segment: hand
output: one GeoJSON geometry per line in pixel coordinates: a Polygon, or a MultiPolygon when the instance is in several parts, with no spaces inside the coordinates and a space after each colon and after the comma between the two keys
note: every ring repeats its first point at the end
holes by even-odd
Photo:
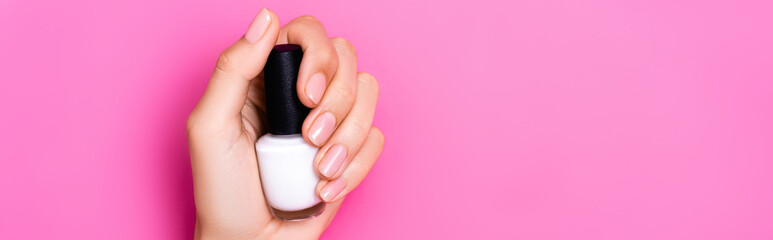
{"type": "Polygon", "coordinates": [[[317,239],[331,221],[346,195],[362,181],[376,161],[383,148],[384,138],[381,132],[371,125],[377,101],[378,87],[374,77],[366,73],[357,73],[357,59],[353,45],[343,38],[328,38],[322,24],[313,17],[302,17],[295,19],[280,29],[279,18],[272,12],[264,8],[256,17],[244,36],[221,54],[203,97],[188,119],[187,128],[189,140],[197,217],[195,235],[197,239],[317,239]],[[297,222],[282,221],[273,217],[270,213],[261,188],[254,142],[266,131],[264,104],[262,70],[273,45],[288,43],[300,45],[304,51],[297,86],[299,98],[304,105],[313,108],[303,124],[303,136],[310,144],[321,147],[315,159],[315,167],[322,178],[317,188],[321,199],[327,203],[325,212],[313,219],[297,222]]]}

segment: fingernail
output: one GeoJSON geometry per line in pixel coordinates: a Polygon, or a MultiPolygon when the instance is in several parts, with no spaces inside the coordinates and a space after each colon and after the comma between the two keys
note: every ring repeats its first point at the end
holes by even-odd
{"type": "Polygon", "coordinates": [[[261,39],[267,30],[270,24],[271,20],[271,16],[266,8],[263,8],[257,15],[254,19],[244,36],[247,41],[251,43],[254,43],[261,39]]]}
{"type": "Polygon", "coordinates": [[[346,159],[347,153],[346,148],[342,145],[336,144],[327,151],[321,161],[319,166],[319,170],[322,175],[329,178],[333,177],[339,170],[343,164],[344,160],[346,159]]]}
{"type": "Polygon", "coordinates": [[[317,73],[310,77],[306,85],[305,89],[308,96],[315,104],[319,103],[324,92],[326,88],[326,80],[323,74],[317,73]]]}
{"type": "Polygon", "coordinates": [[[321,146],[325,143],[332,133],[334,129],[336,120],[334,115],[329,112],[325,112],[316,118],[309,130],[309,138],[313,144],[317,146],[321,146]]]}
{"type": "Polygon", "coordinates": [[[346,182],[344,178],[342,177],[327,183],[325,187],[322,188],[320,192],[320,196],[325,202],[329,202],[333,200],[343,191],[346,186],[346,182]]]}

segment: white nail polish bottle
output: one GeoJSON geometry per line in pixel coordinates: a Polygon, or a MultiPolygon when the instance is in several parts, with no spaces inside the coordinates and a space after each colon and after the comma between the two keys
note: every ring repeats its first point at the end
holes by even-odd
{"type": "Polygon", "coordinates": [[[321,201],[316,192],[316,187],[320,179],[314,169],[313,161],[318,149],[306,143],[301,134],[301,126],[309,111],[298,99],[296,88],[298,72],[303,53],[298,45],[285,44],[275,46],[269,56],[264,70],[266,105],[266,114],[268,122],[268,133],[261,137],[256,143],[256,149],[261,181],[265,198],[273,215],[279,219],[286,220],[301,220],[315,217],[324,211],[325,203],[321,201]]]}

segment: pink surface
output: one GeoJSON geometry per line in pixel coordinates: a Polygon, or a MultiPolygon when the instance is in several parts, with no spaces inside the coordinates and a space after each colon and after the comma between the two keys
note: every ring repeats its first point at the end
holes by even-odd
{"type": "Polygon", "coordinates": [[[359,50],[360,70],[370,72],[380,80],[382,92],[375,122],[387,135],[386,151],[365,182],[349,198],[322,239],[773,239],[773,22],[771,1],[425,1],[236,1],[226,4],[219,1],[52,1],[2,0],[0,8],[0,239],[191,239],[194,219],[191,178],[184,123],[204,89],[218,52],[242,35],[260,7],[276,10],[283,22],[306,13],[321,18],[331,35],[349,38],[359,50]]]}

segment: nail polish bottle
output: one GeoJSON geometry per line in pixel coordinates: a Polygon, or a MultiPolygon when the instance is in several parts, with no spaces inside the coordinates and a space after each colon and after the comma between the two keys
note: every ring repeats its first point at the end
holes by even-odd
{"type": "Polygon", "coordinates": [[[321,201],[316,192],[316,187],[320,179],[315,171],[313,162],[318,149],[305,141],[302,136],[302,124],[310,110],[301,103],[297,95],[296,84],[300,65],[303,53],[299,45],[284,44],[275,46],[269,56],[264,71],[267,122],[268,126],[268,133],[261,137],[256,143],[256,149],[261,181],[265,198],[273,215],[281,220],[302,220],[314,217],[322,213],[325,207],[325,203],[321,201]]]}

